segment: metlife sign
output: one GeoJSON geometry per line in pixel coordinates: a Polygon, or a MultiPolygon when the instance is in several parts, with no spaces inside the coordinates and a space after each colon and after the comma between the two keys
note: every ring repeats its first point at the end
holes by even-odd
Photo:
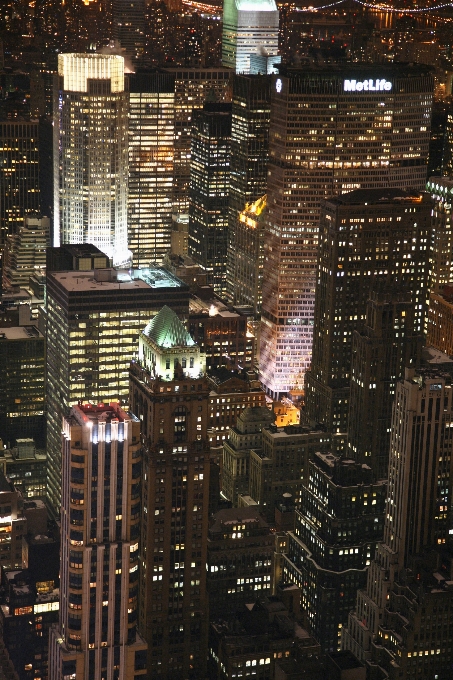
{"type": "Polygon", "coordinates": [[[380,92],[387,91],[387,92],[392,90],[392,83],[384,79],[368,79],[363,81],[351,80],[346,79],[343,86],[345,92],[380,92]]]}

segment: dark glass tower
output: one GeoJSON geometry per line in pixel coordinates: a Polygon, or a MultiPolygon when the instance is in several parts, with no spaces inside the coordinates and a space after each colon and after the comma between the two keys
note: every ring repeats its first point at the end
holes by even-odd
{"type": "Polygon", "coordinates": [[[226,266],[228,235],[228,204],[230,157],[231,119],[231,104],[205,104],[202,110],[194,110],[193,117],[190,184],[189,197],[189,255],[207,271],[209,283],[213,286],[216,293],[224,294],[226,286],[226,266]]]}
{"type": "Polygon", "coordinates": [[[259,315],[261,304],[261,279],[255,282],[254,271],[259,268],[259,262],[263,255],[265,201],[261,202],[259,209],[254,210],[252,205],[266,194],[269,138],[271,77],[259,75],[235,75],[233,84],[229,208],[229,239],[227,261],[227,295],[234,304],[252,305],[255,316],[259,315]],[[241,214],[248,207],[253,214],[249,218],[257,217],[258,224],[250,224],[245,217],[241,220],[241,214]]]}

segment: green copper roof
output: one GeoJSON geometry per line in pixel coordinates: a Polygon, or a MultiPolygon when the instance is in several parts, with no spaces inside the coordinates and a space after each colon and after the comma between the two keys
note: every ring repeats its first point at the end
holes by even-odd
{"type": "Polygon", "coordinates": [[[165,305],[152,320],[151,320],[143,331],[143,334],[150,338],[160,347],[164,348],[193,346],[196,344],[174,311],[165,305]]]}

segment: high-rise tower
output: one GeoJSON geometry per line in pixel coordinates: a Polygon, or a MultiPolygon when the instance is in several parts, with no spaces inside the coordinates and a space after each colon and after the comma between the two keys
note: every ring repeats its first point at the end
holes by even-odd
{"type": "Polygon", "coordinates": [[[259,317],[261,309],[261,299],[264,229],[264,221],[266,208],[267,168],[269,145],[271,81],[270,76],[236,75],[233,81],[229,206],[228,228],[229,234],[227,261],[227,293],[230,300],[235,304],[252,306],[255,317],[259,317]]]}
{"type": "Polygon", "coordinates": [[[161,263],[164,256],[170,249],[172,224],[173,181],[174,173],[174,113],[175,83],[173,74],[140,72],[129,76],[129,182],[128,205],[128,225],[129,245],[133,255],[133,265],[139,267],[146,267],[155,262],[161,263]]]}
{"type": "Polygon", "coordinates": [[[451,629],[448,613],[453,605],[453,594],[451,588],[451,555],[452,431],[453,419],[451,360],[444,356],[439,365],[419,370],[410,369],[397,385],[392,415],[389,471],[383,543],[379,545],[369,569],[367,588],[358,592],[356,608],[350,616],[344,635],[344,645],[378,672],[376,676],[392,680],[427,677],[449,680],[452,668],[451,629]]]}
{"type": "Polygon", "coordinates": [[[128,100],[124,85],[124,58],[117,55],[95,54],[60,54],[58,58],[58,100],[55,106],[54,135],[55,193],[53,246],[65,243],[90,243],[98,247],[112,258],[114,266],[131,262],[128,248],[127,225],[128,141],[127,123],[128,119],[128,100]]]}
{"type": "Polygon", "coordinates": [[[277,55],[278,47],[279,13],[275,0],[224,0],[223,15],[222,60],[223,65],[232,68],[238,73],[251,73],[251,55],[277,55]]]}
{"type": "Polygon", "coordinates": [[[432,203],[428,194],[397,189],[358,190],[321,202],[319,235],[318,274],[316,285],[312,365],[310,371],[306,373],[306,413],[310,419],[320,423],[333,433],[344,433],[347,429],[348,410],[351,375],[351,356],[353,332],[364,324],[370,291],[388,281],[406,285],[411,294],[413,303],[412,328],[408,329],[405,317],[397,317],[394,322],[410,335],[423,335],[428,305],[428,294],[432,203]]]}
{"type": "Polygon", "coordinates": [[[226,287],[226,269],[228,234],[228,212],[231,116],[231,104],[208,103],[201,109],[194,110],[193,115],[192,142],[190,168],[189,213],[189,253],[196,263],[200,264],[207,272],[209,282],[217,294],[224,294],[226,287]]]}
{"type": "Polygon", "coordinates": [[[137,62],[144,54],[145,42],[145,20],[146,4],[145,0],[113,0],[112,4],[113,34],[114,39],[117,40],[126,54],[133,62],[137,62]]]}
{"type": "Polygon", "coordinates": [[[49,679],[54,680],[73,676],[81,679],[127,680],[146,677],[146,643],[137,635],[138,581],[140,526],[140,495],[141,461],[140,424],[137,418],[121,409],[118,404],[75,406],[64,420],[63,427],[60,586],[60,620],[50,633],[49,679]]]}
{"type": "Polygon", "coordinates": [[[130,367],[130,402],[141,421],[144,449],[142,525],[143,550],[141,558],[139,629],[149,645],[148,667],[150,676],[170,680],[205,677],[207,626],[206,576],[209,488],[209,441],[207,432],[210,385],[204,376],[204,357],[176,315],[165,306],[139,335],[139,360],[130,367]]]}
{"type": "Polygon", "coordinates": [[[392,187],[423,190],[425,185],[433,86],[433,79],[428,68],[421,66],[380,66],[378,74],[375,66],[358,65],[298,68],[282,68],[280,76],[273,76],[268,176],[268,210],[265,245],[261,348],[261,379],[268,393],[277,397],[301,381],[310,364],[312,340],[319,215],[321,198],[361,188],[392,187]]]}

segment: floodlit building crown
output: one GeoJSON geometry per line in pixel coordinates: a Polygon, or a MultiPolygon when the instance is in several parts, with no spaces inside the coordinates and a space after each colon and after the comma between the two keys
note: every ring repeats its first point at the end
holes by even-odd
{"type": "Polygon", "coordinates": [[[121,55],[105,54],[95,54],[69,53],[58,55],[58,74],[63,77],[63,89],[67,91],[82,92],[88,92],[88,79],[111,80],[111,92],[124,92],[124,59],[121,55]]]}

